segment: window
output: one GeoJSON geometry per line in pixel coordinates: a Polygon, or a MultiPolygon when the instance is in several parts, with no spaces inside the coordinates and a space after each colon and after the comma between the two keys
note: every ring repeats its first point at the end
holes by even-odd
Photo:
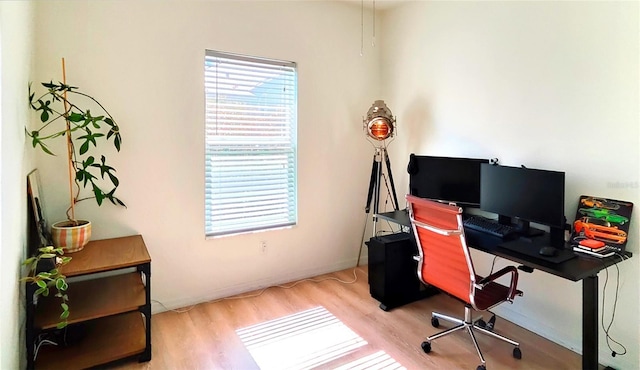
{"type": "Polygon", "coordinates": [[[297,137],[297,75],[295,63],[258,58],[207,50],[204,63],[205,73],[206,132],[205,165],[205,236],[215,236],[284,227],[295,225],[297,221],[296,141],[297,137]]]}

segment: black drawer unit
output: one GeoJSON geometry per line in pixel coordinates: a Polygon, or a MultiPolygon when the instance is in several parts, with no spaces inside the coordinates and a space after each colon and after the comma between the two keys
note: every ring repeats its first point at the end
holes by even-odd
{"type": "Polygon", "coordinates": [[[412,235],[408,233],[396,233],[371,238],[367,243],[368,247],[368,279],[371,296],[380,302],[380,307],[384,312],[433,294],[435,288],[427,289],[420,281],[417,276],[417,262],[413,258],[418,252],[412,235]]]}

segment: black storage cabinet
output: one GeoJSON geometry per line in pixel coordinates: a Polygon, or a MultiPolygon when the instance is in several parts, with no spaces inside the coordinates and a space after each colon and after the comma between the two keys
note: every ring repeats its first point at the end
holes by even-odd
{"type": "Polygon", "coordinates": [[[368,248],[368,279],[371,296],[380,302],[380,309],[386,311],[424,297],[423,286],[417,276],[417,262],[412,258],[418,254],[414,238],[408,233],[396,233],[372,238],[367,242],[368,248]]]}

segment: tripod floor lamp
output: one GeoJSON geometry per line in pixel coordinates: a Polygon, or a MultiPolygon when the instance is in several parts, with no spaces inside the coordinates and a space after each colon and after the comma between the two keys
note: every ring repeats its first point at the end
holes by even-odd
{"type": "Polygon", "coordinates": [[[366,229],[367,221],[371,212],[373,203],[373,236],[375,236],[377,231],[377,215],[379,211],[380,195],[382,177],[383,173],[382,164],[385,164],[388,177],[387,189],[391,192],[394,210],[398,210],[399,206],[392,174],[390,162],[386,147],[386,140],[392,138],[395,133],[395,125],[396,121],[386,104],[381,100],[376,100],[367,112],[367,116],[363,120],[363,128],[367,138],[373,145],[375,149],[373,157],[372,167],[365,209],[366,216],[360,248],[357,265],[359,265],[366,229]]]}

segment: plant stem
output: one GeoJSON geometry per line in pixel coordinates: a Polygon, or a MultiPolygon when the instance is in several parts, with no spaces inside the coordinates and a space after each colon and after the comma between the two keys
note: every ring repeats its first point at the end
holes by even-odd
{"type": "Polygon", "coordinates": [[[77,91],[69,91],[73,94],[77,94],[86,97],[90,99],[100,107],[107,115],[108,116],[115,122],[115,120],[113,120],[113,118],[103,105],[90,95],[77,91]]]}
{"type": "MultiPolygon", "coordinates": [[[[67,94],[66,89],[63,94],[64,96],[65,116],[67,137],[67,156],[68,162],[69,184],[70,205],[71,211],[71,220],[75,220],[75,205],[73,193],[73,180],[75,172],[73,166],[73,155],[71,137],[71,131],[70,122],[68,116],[69,109],[67,101],[67,94]]],[[[62,64],[63,84],[67,85],[66,84],[66,77],[65,60],[66,59],[62,58],[62,64]]]]}

